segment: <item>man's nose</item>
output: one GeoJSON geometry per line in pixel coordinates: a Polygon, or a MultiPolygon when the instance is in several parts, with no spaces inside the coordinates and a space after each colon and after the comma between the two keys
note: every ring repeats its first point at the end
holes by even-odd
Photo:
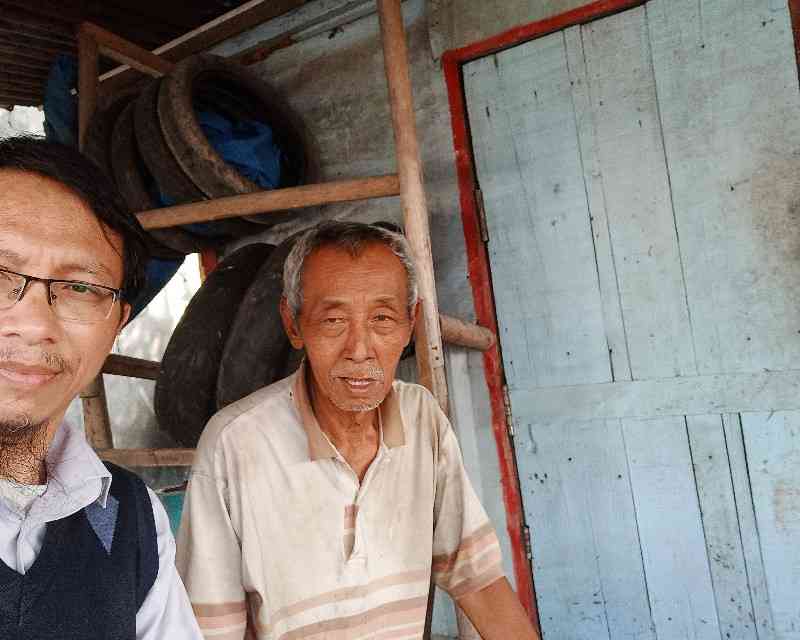
{"type": "Polygon", "coordinates": [[[8,309],[0,311],[0,336],[21,338],[25,344],[35,345],[44,342],[53,341],[54,337],[58,330],[58,323],[48,300],[49,293],[46,283],[31,281],[28,286],[22,298],[15,305],[8,309]]]}
{"type": "Polygon", "coordinates": [[[347,357],[354,361],[359,362],[372,358],[372,353],[371,334],[367,322],[353,322],[348,333],[347,357]]]}

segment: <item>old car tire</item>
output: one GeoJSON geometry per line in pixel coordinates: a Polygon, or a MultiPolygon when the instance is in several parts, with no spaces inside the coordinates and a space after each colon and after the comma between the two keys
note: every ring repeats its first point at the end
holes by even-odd
{"type": "MultiPolygon", "coordinates": [[[[135,142],[133,112],[135,103],[131,102],[121,112],[114,126],[111,138],[111,166],[114,178],[123,198],[131,209],[135,212],[157,208],[160,204],[149,191],[146,181],[147,169],[142,160],[135,142]]],[[[161,258],[172,259],[191,253],[198,252],[210,247],[212,243],[178,228],[148,230],[148,234],[157,242],[151,248],[153,255],[161,258]]]]}
{"type": "MultiPolygon", "coordinates": [[[[160,192],[176,204],[195,202],[206,199],[205,194],[189,179],[173,156],[171,150],[166,144],[158,116],[158,95],[161,79],[155,79],[145,86],[134,107],[134,126],[136,143],[144,164],[157,185],[160,192]]],[[[259,227],[240,218],[232,218],[208,223],[209,227],[218,232],[220,236],[237,237],[253,234],[259,227]]]]}
{"type": "MultiPolygon", "coordinates": [[[[195,111],[195,100],[205,92],[227,93],[238,106],[240,114],[270,124],[276,143],[283,149],[285,160],[282,164],[281,187],[296,186],[316,179],[315,153],[311,149],[310,138],[300,120],[284,103],[277,92],[247,69],[235,63],[210,54],[202,54],[183,59],[161,83],[158,106],[159,116],[166,141],[183,170],[208,197],[213,198],[256,192],[262,189],[227,163],[211,145],[200,127],[195,111]]],[[[247,218],[265,225],[273,225],[294,218],[294,212],[272,212],[247,218]]]]}
{"type": "Polygon", "coordinates": [[[216,410],[216,395],[217,375],[224,346],[241,300],[264,262],[273,250],[271,245],[256,243],[246,245],[225,258],[208,276],[191,301],[172,335],[162,360],[161,369],[156,384],[154,402],[159,424],[169,432],[181,446],[194,448],[207,422],[216,410]]]}
{"type": "Polygon", "coordinates": [[[281,378],[286,367],[290,345],[283,327],[279,311],[279,303],[283,288],[282,278],[284,262],[299,235],[295,234],[278,246],[262,266],[241,302],[226,342],[220,364],[217,382],[217,407],[220,409],[281,378]]]}

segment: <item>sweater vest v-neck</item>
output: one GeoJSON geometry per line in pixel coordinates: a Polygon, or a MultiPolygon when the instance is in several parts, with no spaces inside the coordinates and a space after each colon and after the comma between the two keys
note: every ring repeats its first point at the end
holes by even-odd
{"type": "Polygon", "coordinates": [[[133,474],[112,464],[105,463],[112,475],[111,487],[105,509],[96,502],[65,518],[47,524],[43,544],[38,556],[25,575],[21,575],[0,561],[0,638],[6,640],[136,640],[136,614],[155,580],[158,569],[158,551],[152,505],[144,483],[133,474]]]}

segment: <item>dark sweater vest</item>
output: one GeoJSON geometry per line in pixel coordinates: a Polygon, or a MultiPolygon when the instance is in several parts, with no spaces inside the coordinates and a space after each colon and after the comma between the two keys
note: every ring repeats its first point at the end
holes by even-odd
{"type": "Polygon", "coordinates": [[[0,640],[136,640],[135,615],[155,580],[158,569],[158,551],[152,506],[144,483],[130,472],[106,463],[113,477],[106,509],[95,503],[64,519],[48,523],[41,551],[26,575],[20,575],[0,561],[0,640]]]}

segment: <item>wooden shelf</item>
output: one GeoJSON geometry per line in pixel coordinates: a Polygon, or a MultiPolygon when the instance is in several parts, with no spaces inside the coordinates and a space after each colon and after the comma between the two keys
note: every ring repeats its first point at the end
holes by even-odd
{"type": "Polygon", "coordinates": [[[396,174],[315,184],[215,199],[140,212],[137,216],[144,229],[156,229],[200,222],[207,222],[222,219],[336,203],[394,196],[400,195],[400,181],[396,174]]]}
{"type": "Polygon", "coordinates": [[[166,448],[130,449],[104,448],[95,450],[101,459],[122,466],[128,467],[132,466],[139,467],[192,466],[196,449],[184,448],[166,448]]]}

